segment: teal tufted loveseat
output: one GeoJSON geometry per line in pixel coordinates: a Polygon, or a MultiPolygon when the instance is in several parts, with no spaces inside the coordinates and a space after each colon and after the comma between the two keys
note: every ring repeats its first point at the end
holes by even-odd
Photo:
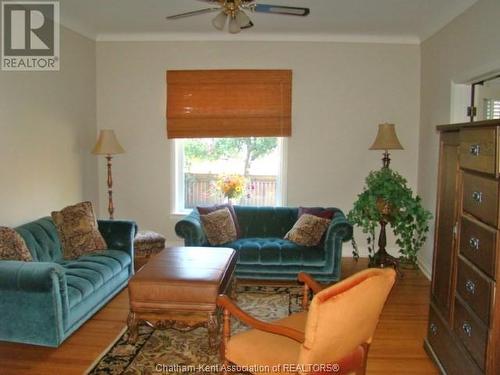
{"type": "MultiPolygon", "coordinates": [[[[236,273],[238,277],[247,279],[296,280],[299,271],[308,272],[320,281],[329,282],[339,280],[341,271],[342,244],[352,238],[352,226],[347,221],[342,211],[336,208],[330,208],[336,212],[327,232],[323,243],[316,247],[308,247],[300,246],[283,238],[296,222],[298,215],[298,208],[278,207],[261,207],[233,206],[242,232],[240,239],[222,246],[234,248],[238,254],[236,273]]],[[[185,246],[210,246],[203,231],[198,211],[196,209],[177,223],[175,228],[177,235],[184,239],[185,246]]]]}
{"type": "Polygon", "coordinates": [[[58,238],[57,231],[51,218],[46,217],[15,228],[25,241],[33,257],[33,262],[7,261],[0,261],[0,340],[14,342],[56,347],[60,344],[123,288],[133,273],[133,240],[136,230],[135,223],[127,221],[98,221],[99,229],[110,249],[93,254],[84,256],[74,260],[63,260],[60,242],[58,238]]]}

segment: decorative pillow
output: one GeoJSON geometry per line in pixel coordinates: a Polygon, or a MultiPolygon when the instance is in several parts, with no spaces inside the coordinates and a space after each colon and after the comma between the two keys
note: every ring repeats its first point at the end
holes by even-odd
{"type": "Polygon", "coordinates": [[[236,229],[237,238],[241,238],[241,231],[236,214],[234,208],[231,203],[227,203],[229,204],[224,204],[216,205],[205,207],[197,207],[197,209],[200,215],[205,215],[215,211],[220,210],[224,208],[228,208],[231,214],[233,221],[234,225],[236,229]]]}
{"type": "Polygon", "coordinates": [[[303,214],[308,214],[327,219],[333,219],[335,213],[336,212],[331,209],[327,209],[316,207],[299,207],[298,215],[299,219],[303,214]]]}
{"type": "Polygon", "coordinates": [[[331,222],[331,220],[304,213],[297,221],[289,232],[285,236],[284,238],[303,246],[315,246],[319,244],[323,235],[327,229],[331,222]]]}
{"type": "Polygon", "coordinates": [[[200,216],[202,221],[204,231],[207,237],[208,241],[211,245],[219,245],[234,241],[237,239],[236,228],[229,209],[226,206],[225,208],[200,216]]]}
{"type": "Polygon", "coordinates": [[[93,211],[91,202],[83,202],[72,206],[69,206],[58,212],[52,212],[52,217],[58,232],[62,247],[64,259],[74,259],[86,254],[107,249],[107,245],[104,239],[98,229],[97,221],[93,211]]]}
{"type": "Polygon", "coordinates": [[[32,256],[24,240],[19,233],[17,233],[14,229],[6,227],[0,227],[0,260],[10,260],[29,261],[33,261],[32,256]]]}

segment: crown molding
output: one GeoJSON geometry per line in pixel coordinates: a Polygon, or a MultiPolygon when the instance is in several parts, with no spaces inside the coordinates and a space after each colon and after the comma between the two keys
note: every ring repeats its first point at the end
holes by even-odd
{"type": "Polygon", "coordinates": [[[420,40],[418,37],[408,36],[353,35],[313,34],[257,34],[259,33],[246,34],[242,33],[236,35],[222,32],[220,33],[161,33],[135,33],[103,34],[97,35],[96,42],[184,42],[188,41],[225,42],[322,42],[355,43],[390,44],[399,44],[420,45],[420,40]]]}

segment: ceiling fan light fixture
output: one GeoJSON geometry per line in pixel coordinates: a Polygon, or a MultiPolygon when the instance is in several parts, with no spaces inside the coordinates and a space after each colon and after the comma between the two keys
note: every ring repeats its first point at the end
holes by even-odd
{"type": "Polygon", "coordinates": [[[231,17],[229,23],[229,32],[233,34],[239,33],[241,30],[241,28],[237,21],[236,17],[231,17]]]}
{"type": "Polygon", "coordinates": [[[216,29],[220,30],[223,30],[227,20],[227,14],[223,11],[222,11],[212,20],[212,24],[216,29]]]}
{"type": "Polygon", "coordinates": [[[252,26],[253,24],[250,18],[249,17],[243,10],[240,10],[236,13],[235,18],[240,28],[247,28],[252,26]]]}

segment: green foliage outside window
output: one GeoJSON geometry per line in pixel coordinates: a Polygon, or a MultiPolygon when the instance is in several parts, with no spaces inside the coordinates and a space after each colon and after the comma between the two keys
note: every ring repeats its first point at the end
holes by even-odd
{"type": "Polygon", "coordinates": [[[243,176],[248,177],[250,171],[251,163],[257,159],[270,154],[278,147],[277,138],[257,137],[248,137],[246,138],[220,138],[214,139],[209,142],[205,142],[198,140],[187,140],[184,147],[184,153],[187,160],[192,160],[215,161],[221,159],[234,157],[243,153],[244,157],[244,165],[243,176]]]}

